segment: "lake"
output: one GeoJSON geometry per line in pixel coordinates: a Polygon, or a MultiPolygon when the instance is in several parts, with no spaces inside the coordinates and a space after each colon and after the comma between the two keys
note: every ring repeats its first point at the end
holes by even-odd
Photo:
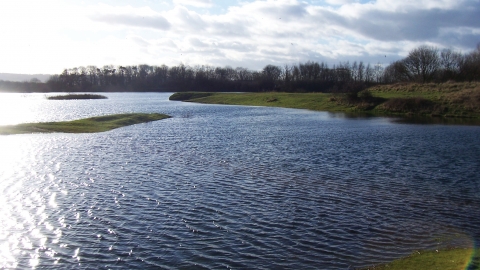
{"type": "Polygon", "coordinates": [[[160,269],[351,269],[389,261],[421,249],[435,249],[457,246],[470,247],[480,240],[480,126],[462,126],[399,124],[387,118],[347,118],[341,114],[277,108],[208,105],[168,101],[169,93],[107,93],[108,100],[47,101],[44,94],[0,94],[0,125],[28,122],[69,120],[112,113],[155,112],[169,114],[173,118],[94,134],[32,134],[0,136],[0,268],[160,269]]]}

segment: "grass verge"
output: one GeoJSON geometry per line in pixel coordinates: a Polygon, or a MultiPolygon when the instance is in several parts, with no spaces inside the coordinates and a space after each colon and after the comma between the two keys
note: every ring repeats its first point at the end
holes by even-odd
{"type": "Polygon", "coordinates": [[[141,113],[134,113],[130,114],[121,114],[102,116],[71,121],[59,122],[29,123],[7,126],[0,126],[0,135],[22,134],[27,133],[50,133],[54,132],[71,133],[88,133],[103,132],[122,127],[136,124],[149,122],[169,118],[170,116],[163,114],[153,113],[149,114],[141,113]]]}
{"type": "Polygon", "coordinates": [[[52,100],[70,100],[89,99],[107,99],[107,97],[102,95],[94,94],[68,94],[66,95],[60,95],[47,97],[47,99],[52,100]]]}
{"type": "Polygon", "coordinates": [[[394,270],[415,270],[419,269],[426,270],[480,270],[478,256],[480,251],[478,248],[474,254],[474,249],[470,248],[459,248],[455,249],[434,251],[425,251],[415,252],[410,256],[396,260],[390,263],[363,268],[360,270],[381,270],[385,269],[394,270]]]}

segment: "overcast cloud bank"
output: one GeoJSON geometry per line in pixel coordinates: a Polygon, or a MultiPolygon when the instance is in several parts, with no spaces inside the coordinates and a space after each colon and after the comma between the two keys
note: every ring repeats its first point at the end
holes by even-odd
{"type": "Polygon", "coordinates": [[[480,40],[480,2],[476,0],[448,0],[436,1],[428,0],[406,1],[382,0],[369,2],[341,0],[313,1],[284,0],[248,1],[176,0],[151,4],[147,2],[122,1],[118,3],[106,0],[102,4],[95,1],[85,1],[81,4],[66,3],[61,1],[53,0],[40,3],[36,1],[0,1],[0,23],[9,27],[2,27],[0,33],[4,40],[0,54],[0,72],[23,73],[59,73],[63,68],[91,65],[132,65],[144,63],[154,65],[177,65],[181,63],[191,65],[240,66],[258,70],[269,64],[283,65],[311,60],[333,64],[344,61],[388,64],[406,56],[410,50],[421,45],[426,45],[463,51],[472,50],[480,40]]]}

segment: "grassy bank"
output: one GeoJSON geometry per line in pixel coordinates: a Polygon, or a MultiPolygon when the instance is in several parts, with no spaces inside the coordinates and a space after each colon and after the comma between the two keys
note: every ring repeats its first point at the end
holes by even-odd
{"type": "Polygon", "coordinates": [[[390,115],[420,116],[454,118],[468,118],[480,120],[480,83],[472,83],[415,84],[402,84],[375,86],[354,95],[325,93],[282,93],[278,92],[246,93],[177,93],[171,96],[171,100],[178,100],[211,104],[246,105],[296,108],[323,111],[355,113],[364,113],[383,116],[390,115]]]}
{"type": "Polygon", "coordinates": [[[382,112],[421,114],[428,115],[449,117],[480,118],[480,82],[463,83],[448,82],[439,84],[396,84],[372,87],[369,90],[373,96],[386,99],[386,102],[376,107],[375,110],[382,112]]]}
{"type": "Polygon", "coordinates": [[[299,94],[295,93],[265,92],[259,93],[203,93],[209,95],[201,95],[197,97],[182,99],[183,96],[189,96],[184,93],[177,93],[171,96],[170,100],[177,100],[200,103],[212,104],[241,105],[279,107],[305,109],[324,111],[349,111],[351,108],[347,106],[330,101],[331,94],[317,93],[303,93],[299,94]]]}
{"type": "Polygon", "coordinates": [[[102,116],[83,119],[71,121],[59,122],[33,123],[28,123],[10,126],[0,126],[0,135],[32,133],[50,133],[54,132],[73,133],[88,133],[103,132],[126,126],[169,118],[171,116],[155,113],[148,114],[142,113],[134,113],[132,114],[121,114],[102,116]]]}
{"type": "Polygon", "coordinates": [[[68,94],[66,95],[60,95],[47,97],[47,99],[52,100],[70,100],[89,99],[107,99],[107,97],[102,95],[94,94],[68,94]]]}
{"type": "Polygon", "coordinates": [[[381,270],[385,269],[394,270],[407,270],[411,269],[414,270],[418,269],[427,270],[463,270],[467,269],[474,270],[480,270],[478,263],[478,261],[471,263],[476,254],[477,259],[479,251],[477,248],[475,255],[473,249],[468,249],[458,248],[458,249],[431,251],[424,251],[416,252],[409,256],[401,259],[396,260],[390,263],[363,268],[361,270],[381,270]]]}

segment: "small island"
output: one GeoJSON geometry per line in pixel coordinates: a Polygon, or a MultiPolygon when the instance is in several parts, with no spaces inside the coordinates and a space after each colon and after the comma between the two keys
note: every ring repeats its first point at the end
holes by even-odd
{"type": "Polygon", "coordinates": [[[128,114],[120,114],[101,116],[89,118],[70,121],[58,122],[32,123],[28,123],[6,126],[0,126],[0,135],[7,135],[31,133],[51,133],[55,132],[68,133],[90,133],[103,132],[122,127],[142,123],[160,120],[170,118],[168,115],[156,113],[132,113],[128,114]]]}
{"type": "Polygon", "coordinates": [[[90,99],[107,99],[107,97],[102,95],[94,94],[66,94],[68,95],[64,95],[50,96],[46,98],[49,100],[71,100],[90,99]]]}

